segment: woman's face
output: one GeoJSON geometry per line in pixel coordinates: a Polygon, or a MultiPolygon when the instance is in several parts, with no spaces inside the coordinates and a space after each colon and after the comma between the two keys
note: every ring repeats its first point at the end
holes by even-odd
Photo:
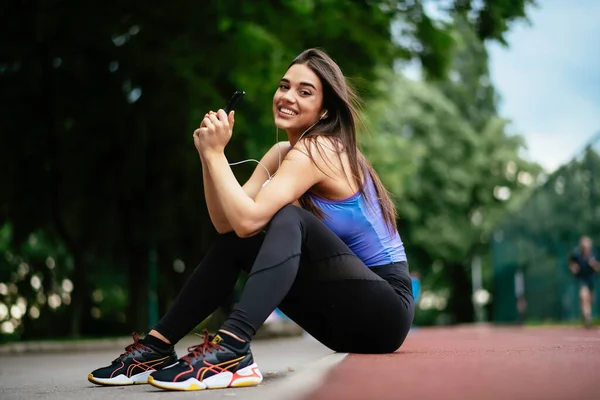
{"type": "Polygon", "coordinates": [[[317,75],[306,65],[298,64],[294,64],[288,70],[280,82],[279,88],[275,93],[273,100],[273,109],[275,125],[279,128],[287,131],[288,135],[299,135],[320,119],[325,110],[322,109],[323,95],[321,82],[317,75]]]}

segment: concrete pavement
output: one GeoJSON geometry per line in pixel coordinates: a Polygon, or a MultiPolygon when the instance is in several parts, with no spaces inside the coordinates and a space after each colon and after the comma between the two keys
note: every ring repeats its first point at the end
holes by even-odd
{"type": "MultiPolygon", "coordinates": [[[[87,382],[87,376],[93,369],[106,365],[124,351],[122,346],[113,346],[105,350],[39,353],[31,352],[20,354],[1,354],[0,359],[0,396],[1,400],[58,399],[103,399],[108,397],[112,400],[125,399],[132,400],[146,398],[199,398],[210,400],[235,398],[246,399],[293,399],[302,397],[317,385],[329,368],[341,360],[345,355],[334,353],[309,336],[262,340],[252,342],[254,357],[266,379],[258,387],[214,390],[198,392],[167,392],[148,385],[139,385],[123,387],[100,387],[87,382]]],[[[187,347],[202,342],[200,337],[191,336],[183,339],[175,348],[179,356],[187,354],[187,347]]]]}

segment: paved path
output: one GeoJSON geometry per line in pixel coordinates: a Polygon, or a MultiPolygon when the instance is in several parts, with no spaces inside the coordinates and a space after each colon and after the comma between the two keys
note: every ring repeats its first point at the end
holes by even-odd
{"type": "MultiPolygon", "coordinates": [[[[282,394],[290,390],[287,384],[281,385],[286,379],[294,383],[293,375],[306,373],[306,368],[323,359],[327,359],[333,352],[310,337],[262,340],[253,342],[253,354],[265,377],[264,383],[257,387],[205,391],[201,392],[170,392],[157,389],[149,385],[139,385],[123,387],[100,387],[87,382],[87,374],[97,367],[107,365],[122,352],[124,348],[114,348],[110,350],[60,353],[27,353],[18,355],[0,354],[0,399],[7,400],[20,399],[24,400],[39,399],[129,399],[127,400],[161,398],[178,399],[183,398],[209,400],[238,398],[243,399],[283,399],[282,394]]],[[[186,347],[202,342],[200,338],[188,337],[175,347],[179,356],[187,354],[186,347]]],[[[293,392],[301,392],[292,388],[293,392]]]]}
{"type": "Polygon", "coordinates": [[[586,330],[579,328],[498,328],[483,326],[420,329],[411,333],[400,351],[390,355],[349,355],[325,377],[323,386],[306,396],[306,400],[325,400],[408,399],[412,400],[445,399],[509,400],[600,399],[600,329],[586,330]]]}
{"type": "MultiPolygon", "coordinates": [[[[464,327],[419,329],[410,333],[403,347],[397,353],[386,355],[346,355],[334,353],[309,337],[255,341],[253,346],[255,357],[266,379],[259,387],[195,392],[166,392],[147,385],[116,388],[95,386],[86,381],[87,374],[96,367],[107,364],[121,352],[122,348],[99,351],[46,353],[28,353],[20,355],[0,354],[0,399],[105,399],[188,398],[213,400],[235,398],[251,400],[335,400],[404,399],[419,400],[438,399],[535,400],[574,399],[583,400],[600,399],[600,330],[585,330],[578,328],[497,328],[486,326],[462,326],[464,327]]],[[[198,338],[186,338],[177,348],[178,354],[183,355],[187,346],[197,343],[198,338]]]]}

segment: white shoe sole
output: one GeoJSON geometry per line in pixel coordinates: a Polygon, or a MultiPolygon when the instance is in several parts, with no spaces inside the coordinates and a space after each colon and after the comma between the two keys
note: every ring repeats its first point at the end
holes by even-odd
{"type": "Polygon", "coordinates": [[[263,377],[256,363],[235,372],[222,372],[200,381],[194,378],[190,378],[181,382],[158,381],[151,376],[148,379],[148,383],[159,388],[169,390],[194,391],[200,390],[226,388],[245,387],[258,385],[262,382],[263,377]]]}
{"type": "Polygon", "coordinates": [[[156,370],[150,370],[128,377],[122,374],[116,376],[112,378],[101,378],[95,377],[91,374],[88,375],[88,380],[93,383],[101,385],[109,385],[120,386],[125,385],[144,384],[148,384],[148,377],[156,370]]]}
{"type": "MultiPolygon", "coordinates": [[[[103,378],[95,377],[90,373],[88,376],[88,381],[100,385],[115,386],[119,386],[141,384],[147,384],[149,376],[157,370],[153,369],[128,377],[123,374],[118,375],[112,378],[103,378]]],[[[177,362],[176,362],[162,369],[166,369],[177,365],[177,362]]]]}

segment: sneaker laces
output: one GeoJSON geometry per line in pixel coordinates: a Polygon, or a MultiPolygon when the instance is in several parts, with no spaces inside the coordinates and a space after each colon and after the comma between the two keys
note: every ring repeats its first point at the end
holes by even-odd
{"type": "Polygon", "coordinates": [[[146,346],[140,342],[140,340],[139,336],[137,332],[133,332],[132,335],[134,342],[126,347],[125,348],[125,352],[115,359],[115,361],[122,359],[133,353],[137,350],[145,350],[149,351],[150,349],[146,346]]]}
{"type": "Polygon", "coordinates": [[[207,329],[203,330],[204,337],[204,341],[200,344],[194,346],[188,347],[188,355],[182,358],[183,361],[190,363],[192,358],[196,358],[200,356],[200,355],[205,356],[206,352],[212,353],[213,349],[218,350],[224,350],[224,348],[215,343],[212,342],[207,329]]]}

